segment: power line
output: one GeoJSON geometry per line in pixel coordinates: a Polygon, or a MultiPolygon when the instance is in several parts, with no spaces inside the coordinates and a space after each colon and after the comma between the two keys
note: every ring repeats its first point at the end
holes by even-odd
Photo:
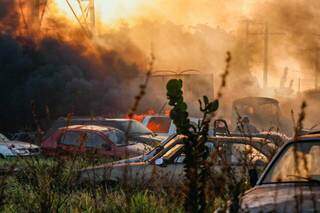
{"type": "Polygon", "coordinates": [[[267,88],[268,84],[269,64],[269,50],[270,40],[269,42],[270,36],[277,35],[284,35],[284,33],[270,32],[268,22],[266,22],[262,25],[264,25],[264,31],[259,33],[251,33],[249,28],[250,26],[250,24],[262,24],[260,23],[254,22],[249,20],[245,20],[246,26],[246,51],[247,63],[246,61],[248,68],[249,60],[249,54],[248,50],[249,36],[252,35],[263,35],[264,37],[264,43],[263,62],[264,66],[263,67],[263,87],[266,88],[267,88]]]}

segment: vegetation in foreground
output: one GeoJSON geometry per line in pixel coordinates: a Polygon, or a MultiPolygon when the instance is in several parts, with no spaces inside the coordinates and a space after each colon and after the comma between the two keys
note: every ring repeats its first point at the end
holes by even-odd
{"type": "MultiPolygon", "coordinates": [[[[13,175],[0,176],[0,194],[1,202],[0,211],[5,212],[106,212],[184,212],[183,200],[185,189],[173,187],[165,189],[157,187],[147,188],[141,185],[131,186],[124,184],[111,187],[105,185],[85,186],[76,185],[77,170],[86,166],[93,165],[88,161],[80,158],[63,160],[50,158],[38,157],[32,157],[32,158],[1,160],[1,165],[9,169],[15,167],[21,168],[13,175]]],[[[213,200],[209,200],[207,209],[209,213],[218,206],[225,205],[226,201],[222,196],[213,200]]]]}

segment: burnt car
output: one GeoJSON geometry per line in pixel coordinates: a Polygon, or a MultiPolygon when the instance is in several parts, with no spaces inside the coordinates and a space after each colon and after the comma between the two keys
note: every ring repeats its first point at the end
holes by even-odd
{"type": "Polygon", "coordinates": [[[73,125],[66,127],[60,128],[49,137],[41,143],[41,147],[44,153],[48,155],[60,155],[77,154],[81,155],[88,154],[93,154],[96,156],[103,156],[113,158],[122,158],[126,156],[136,156],[142,154],[147,151],[151,149],[151,147],[145,144],[133,142],[134,141],[126,141],[125,135],[122,131],[112,127],[99,126],[93,125],[73,125]]]}
{"type": "MultiPolygon", "coordinates": [[[[163,180],[162,184],[178,183],[182,182],[184,175],[184,160],[185,156],[183,150],[185,145],[184,140],[185,136],[179,135],[174,135],[170,137],[159,146],[155,148],[147,154],[136,157],[102,165],[84,169],[80,171],[79,178],[79,182],[111,182],[115,183],[122,182],[126,176],[126,181],[133,183],[138,183],[147,184],[154,179],[154,175],[156,175],[158,180],[163,180]]],[[[241,170],[245,161],[247,161],[250,157],[254,165],[262,167],[266,164],[272,152],[271,150],[273,146],[266,141],[259,138],[229,137],[209,137],[209,138],[205,145],[209,150],[211,154],[218,150],[223,150],[225,159],[231,166],[235,170],[241,170]],[[245,152],[250,150],[249,155],[241,155],[245,152]]],[[[218,171],[221,170],[223,162],[217,160],[219,162],[212,168],[218,171]]]]}
{"type": "Polygon", "coordinates": [[[39,146],[29,143],[18,141],[14,141],[10,140],[2,134],[0,134],[0,158],[4,158],[21,156],[28,156],[39,155],[41,151],[39,146]]]}
{"type": "Polygon", "coordinates": [[[213,122],[212,135],[217,136],[224,136],[245,137],[254,137],[268,140],[269,141],[278,147],[281,147],[282,145],[290,140],[290,138],[286,135],[282,133],[274,131],[260,131],[255,133],[251,132],[248,134],[247,132],[237,131],[232,131],[230,130],[226,120],[222,119],[217,119],[213,122]]]}
{"type": "Polygon", "coordinates": [[[266,97],[247,97],[235,100],[232,105],[232,124],[233,128],[237,128],[239,116],[243,118],[243,117],[247,117],[252,125],[253,125],[260,131],[268,131],[272,129],[277,130],[289,136],[293,136],[293,126],[291,120],[285,117],[282,113],[280,109],[279,101],[275,99],[266,97]]]}
{"type": "MultiPolygon", "coordinates": [[[[158,135],[167,138],[172,135],[177,134],[175,125],[169,116],[163,115],[147,115],[142,119],[141,123],[149,129],[158,135]]],[[[191,117],[190,120],[191,124],[197,126],[198,123],[200,119],[191,117]]]]}
{"type": "Polygon", "coordinates": [[[93,117],[95,118],[87,117],[74,117],[70,119],[63,117],[61,117],[54,122],[49,130],[45,133],[44,140],[51,135],[58,129],[62,127],[73,125],[96,125],[100,126],[113,127],[125,132],[128,137],[128,140],[147,144],[152,146],[156,146],[160,144],[165,138],[165,137],[158,136],[139,122],[135,120],[131,119],[113,119],[101,117],[93,117]]]}
{"type": "Polygon", "coordinates": [[[258,181],[255,187],[244,193],[241,199],[240,205],[243,211],[254,212],[318,212],[320,208],[320,134],[313,134],[299,137],[296,140],[289,142],[282,147],[269,164],[258,181]]]}

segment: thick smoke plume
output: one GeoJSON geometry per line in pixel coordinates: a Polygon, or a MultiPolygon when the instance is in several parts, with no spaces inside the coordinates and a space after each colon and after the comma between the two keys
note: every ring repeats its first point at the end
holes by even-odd
{"type": "MultiPolygon", "coordinates": [[[[298,0],[268,1],[235,0],[219,1],[203,0],[199,1],[185,0],[172,1],[168,0],[139,1],[129,17],[121,17],[123,6],[112,13],[121,16],[111,25],[99,9],[104,4],[110,4],[109,1],[97,0],[97,32],[95,36],[86,35],[75,20],[62,14],[55,1],[50,1],[40,26],[33,23],[29,1],[0,0],[0,65],[1,97],[4,103],[0,107],[1,128],[16,129],[32,123],[31,102],[34,102],[40,117],[53,119],[70,112],[79,115],[105,115],[126,113],[132,102],[145,67],[151,48],[156,58],[155,70],[168,70],[178,72],[187,69],[195,69],[214,76],[214,86],[219,85],[219,74],[223,71],[225,52],[230,51],[233,59],[226,91],[220,112],[222,116],[229,116],[231,103],[235,99],[247,96],[270,96],[279,98],[284,95],[279,92],[278,87],[287,88],[292,81],[292,89],[297,91],[300,77],[301,90],[313,88],[314,84],[315,51],[319,38],[317,28],[319,21],[320,4],[316,1],[298,0]],[[269,37],[269,87],[266,91],[262,87],[263,53],[264,49],[263,34],[265,23],[268,23],[270,33],[281,33],[269,37]],[[288,67],[288,81],[280,81],[284,68],[288,67]],[[247,36],[245,22],[250,22],[247,36]],[[286,82],[284,86],[279,83],[286,82]]],[[[152,108],[158,111],[166,102],[164,83],[166,78],[153,78],[150,83],[141,111],[152,108]]],[[[203,74],[207,82],[199,81],[185,84],[187,88],[194,87],[184,93],[190,97],[191,109],[197,109],[196,99],[205,93],[213,97],[212,79],[203,74]]],[[[287,107],[282,110],[289,113],[293,105],[286,99],[287,107]]]]}
{"type": "MultiPolygon", "coordinates": [[[[6,1],[0,0],[0,24],[1,28],[0,41],[0,95],[1,99],[0,112],[0,130],[5,131],[10,131],[26,127],[32,128],[33,119],[31,105],[35,106],[37,115],[39,120],[52,119],[71,113],[78,115],[110,115],[114,113],[125,113],[132,102],[137,85],[131,80],[142,72],[138,64],[128,62],[116,49],[106,48],[97,42],[93,42],[77,28],[67,22],[62,23],[54,19],[50,20],[51,26],[56,26],[55,31],[44,35],[32,28],[26,29],[21,21],[22,19],[19,7],[12,0],[6,1]],[[70,29],[66,34],[65,29],[70,29]]],[[[139,56],[139,51],[127,41],[123,43],[130,52],[136,52],[135,57],[139,56]]]]}

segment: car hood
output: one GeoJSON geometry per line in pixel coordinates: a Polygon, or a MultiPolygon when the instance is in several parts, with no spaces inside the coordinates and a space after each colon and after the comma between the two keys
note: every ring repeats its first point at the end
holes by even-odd
{"type": "Polygon", "coordinates": [[[135,157],[130,158],[117,161],[116,161],[112,163],[113,165],[127,163],[142,162],[144,159],[144,155],[140,155],[135,157]]]}
{"type": "Polygon", "coordinates": [[[124,148],[128,150],[131,153],[135,153],[142,154],[148,152],[152,149],[152,147],[146,144],[140,143],[134,143],[136,144],[131,144],[127,146],[124,146],[124,148]]]}
{"type": "Polygon", "coordinates": [[[132,139],[137,140],[139,142],[146,143],[152,145],[157,145],[161,143],[161,142],[167,138],[168,137],[162,136],[158,136],[160,135],[155,136],[150,134],[145,134],[147,135],[136,135],[132,136],[132,139]]]}
{"type": "Polygon", "coordinates": [[[127,168],[139,166],[143,166],[147,164],[147,162],[140,161],[136,162],[129,162],[115,161],[117,162],[113,162],[104,164],[97,166],[89,167],[79,170],[83,173],[94,173],[100,170],[115,170],[125,168],[127,168]]]}
{"type": "Polygon", "coordinates": [[[279,212],[313,212],[313,210],[320,209],[320,186],[312,183],[284,183],[280,184],[266,184],[254,187],[254,188],[246,192],[241,199],[241,207],[251,212],[270,212],[276,210],[279,212]]]}
{"type": "Polygon", "coordinates": [[[17,141],[11,141],[6,143],[2,143],[0,144],[4,144],[9,147],[11,146],[18,149],[21,148],[29,148],[27,149],[34,148],[39,148],[39,146],[29,143],[25,142],[17,141]]]}

